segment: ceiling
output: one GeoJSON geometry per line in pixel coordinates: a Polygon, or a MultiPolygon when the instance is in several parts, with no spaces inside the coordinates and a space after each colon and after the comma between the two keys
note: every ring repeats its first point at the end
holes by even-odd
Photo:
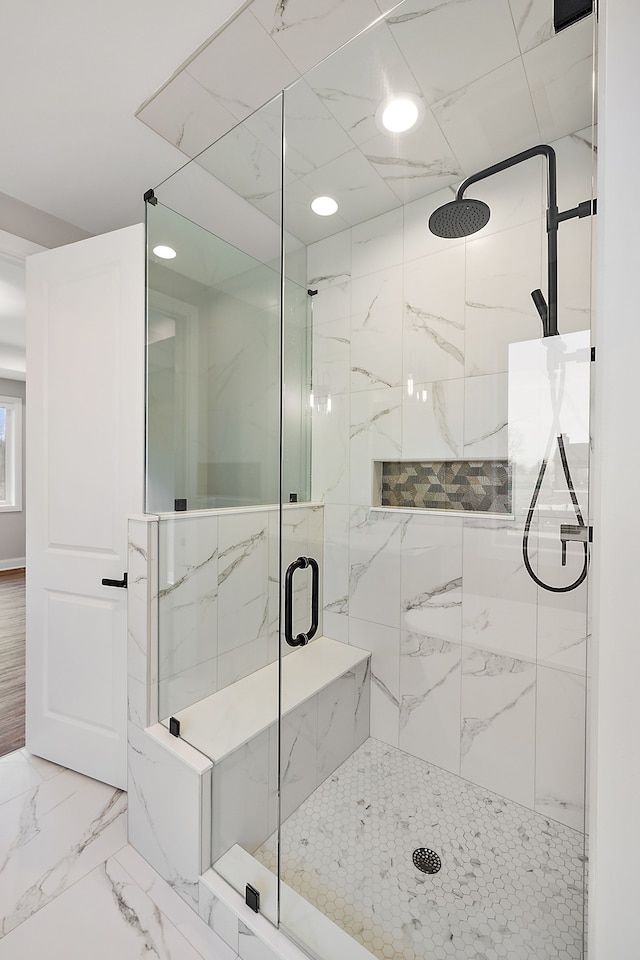
{"type": "MultiPolygon", "coordinates": [[[[286,152],[285,228],[303,243],[312,242],[454,183],[494,162],[540,142],[550,143],[588,127],[592,120],[593,20],[590,16],[553,36],[551,0],[404,0],[384,18],[323,61],[320,55],[347,37],[336,30],[339,9],[328,0],[319,3],[326,16],[303,16],[304,0],[285,5],[269,0],[254,0],[139,111],[137,116],[276,223],[280,218],[281,105],[278,99],[252,112],[283,87],[286,152]],[[379,108],[391,95],[403,92],[418,98],[423,114],[419,125],[403,134],[389,134],[378,120],[379,108]],[[322,219],[309,210],[312,198],[328,194],[339,202],[339,213],[322,219]]],[[[174,181],[157,193],[172,206],[174,181]]],[[[361,17],[374,16],[373,0],[362,1],[361,17]]],[[[174,180],[186,180],[194,171],[187,166],[174,180]]]]}
{"type": "MultiPolygon", "coordinates": [[[[0,121],[5,147],[0,154],[0,184],[7,195],[88,232],[101,233],[143,220],[142,192],[170,176],[188,158],[249,116],[283,86],[291,85],[288,110],[291,232],[305,242],[443,185],[509,151],[512,135],[516,150],[525,139],[546,139],[584,127],[584,95],[590,70],[590,24],[583,22],[552,39],[549,0],[406,0],[396,7],[393,0],[252,0],[105,0],[93,3],[76,0],[37,3],[37,26],[34,30],[34,4],[4,0],[0,41],[0,77],[5,91],[14,91],[0,101],[0,121]],[[426,107],[424,126],[398,148],[372,124],[378,99],[401,80],[405,88],[421,95],[426,107]],[[309,196],[331,181],[351,184],[350,197],[332,226],[305,225],[309,196]],[[327,61],[322,59],[392,7],[390,21],[356,41],[363,53],[351,45],[327,61]],[[490,90],[496,104],[494,117],[481,117],[489,101],[482,93],[490,90]],[[356,201],[368,183],[370,195],[366,210],[356,201]],[[474,136],[471,124],[482,120],[482,136],[474,136]]],[[[225,158],[232,140],[208,150],[208,165],[223,182],[206,179],[222,237],[239,243],[239,210],[248,211],[252,237],[264,233],[268,247],[277,191],[270,188],[278,147],[268,109],[254,116],[233,134],[244,143],[250,175],[243,182],[236,148],[225,158]]],[[[19,319],[6,304],[0,346],[20,339],[19,319]]],[[[15,284],[15,264],[0,262],[0,283],[15,284]]]]}

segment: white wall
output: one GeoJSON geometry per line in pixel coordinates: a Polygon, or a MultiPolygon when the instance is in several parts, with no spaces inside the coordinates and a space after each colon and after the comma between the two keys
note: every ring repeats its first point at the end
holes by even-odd
{"type": "Polygon", "coordinates": [[[22,418],[22,510],[14,512],[0,512],[0,570],[24,566],[26,553],[25,536],[25,511],[26,507],[25,496],[25,447],[26,413],[25,399],[26,395],[26,384],[21,381],[0,378],[0,395],[19,397],[23,399],[22,418]]]}
{"type": "Polygon", "coordinates": [[[601,147],[599,159],[598,270],[596,396],[596,435],[598,447],[596,482],[595,562],[593,575],[594,625],[598,639],[596,700],[593,731],[594,755],[593,786],[594,804],[590,918],[590,956],[595,960],[636,960],[640,951],[640,928],[638,864],[640,860],[640,689],[640,632],[638,626],[638,602],[640,525],[634,479],[640,473],[639,402],[637,384],[640,337],[638,279],[640,259],[640,232],[632,212],[633,174],[640,151],[640,115],[637,102],[639,81],[640,6],[636,0],[609,0],[601,5],[600,34],[600,111],[601,147]]]}

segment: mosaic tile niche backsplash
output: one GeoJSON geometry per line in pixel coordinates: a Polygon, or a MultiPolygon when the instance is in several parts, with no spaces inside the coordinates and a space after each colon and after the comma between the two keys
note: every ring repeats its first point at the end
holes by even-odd
{"type": "Polygon", "coordinates": [[[385,461],[381,463],[381,505],[393,507],[463,511],[506,514],[511,514],[511,486],[508,460],[493,460],[424,461],[385,461]]]}

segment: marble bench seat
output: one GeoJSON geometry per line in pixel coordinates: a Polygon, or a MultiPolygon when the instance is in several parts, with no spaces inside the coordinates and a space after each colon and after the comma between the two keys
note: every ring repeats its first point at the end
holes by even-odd
{"type": "MultiPolygon", "coordinates": [[[[180,722],[180,737],[212,760],[212,863],[235,843],[252,853],[276,830],[278,807],[278,663],[271,664],[174,715],[180,722]]],[[[370,691],[370,652],[321,636],[307,646],[297,649],[282,660],[281,790],[282,818],[288,817],[369,735],[370,691]]]]}
{"type": "MultiPolygon", "coordinates": [[[[278,704],[278,662],[274,662],[175,714],[179,721],[182,738],[217,763],[267,729],[277,720],[278,704]]],[[[299,648],[282,660],[282,716],[288,716],[306,701],[323,691],[336,681],[355,670],[364,683],[370,652],[323,636],[306,646],[299,648]]],[[[354,703],[354,719],[359,704],[354,703]]]]}

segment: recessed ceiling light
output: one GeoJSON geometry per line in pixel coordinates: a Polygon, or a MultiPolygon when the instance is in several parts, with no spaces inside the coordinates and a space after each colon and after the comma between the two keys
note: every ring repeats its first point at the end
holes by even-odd
{"type": "Polygon", "coordinates": [[[338,204],[333,198],[326,196],[321,196],[314,199],[311,204],[312,211],[320,216],[329,216],[335,214],[338,209],[338,204]]]}
{"type": "Polygon", "coordinates": [[[164,245],[158,245],[153,248],[153,254],[162,259],[172,259],[177,256],[176,251],[172,248],[168,246],[164,245]]]}
{"type": "Polygon", "coordinates": [[[424,108],[421,100],[416,96],[409,94],[400,94],[387,99],[379,107],[377,113],[379,121],[388,132],[399,133],[404,132],[412,128],[424,114],[424,108]]]}

